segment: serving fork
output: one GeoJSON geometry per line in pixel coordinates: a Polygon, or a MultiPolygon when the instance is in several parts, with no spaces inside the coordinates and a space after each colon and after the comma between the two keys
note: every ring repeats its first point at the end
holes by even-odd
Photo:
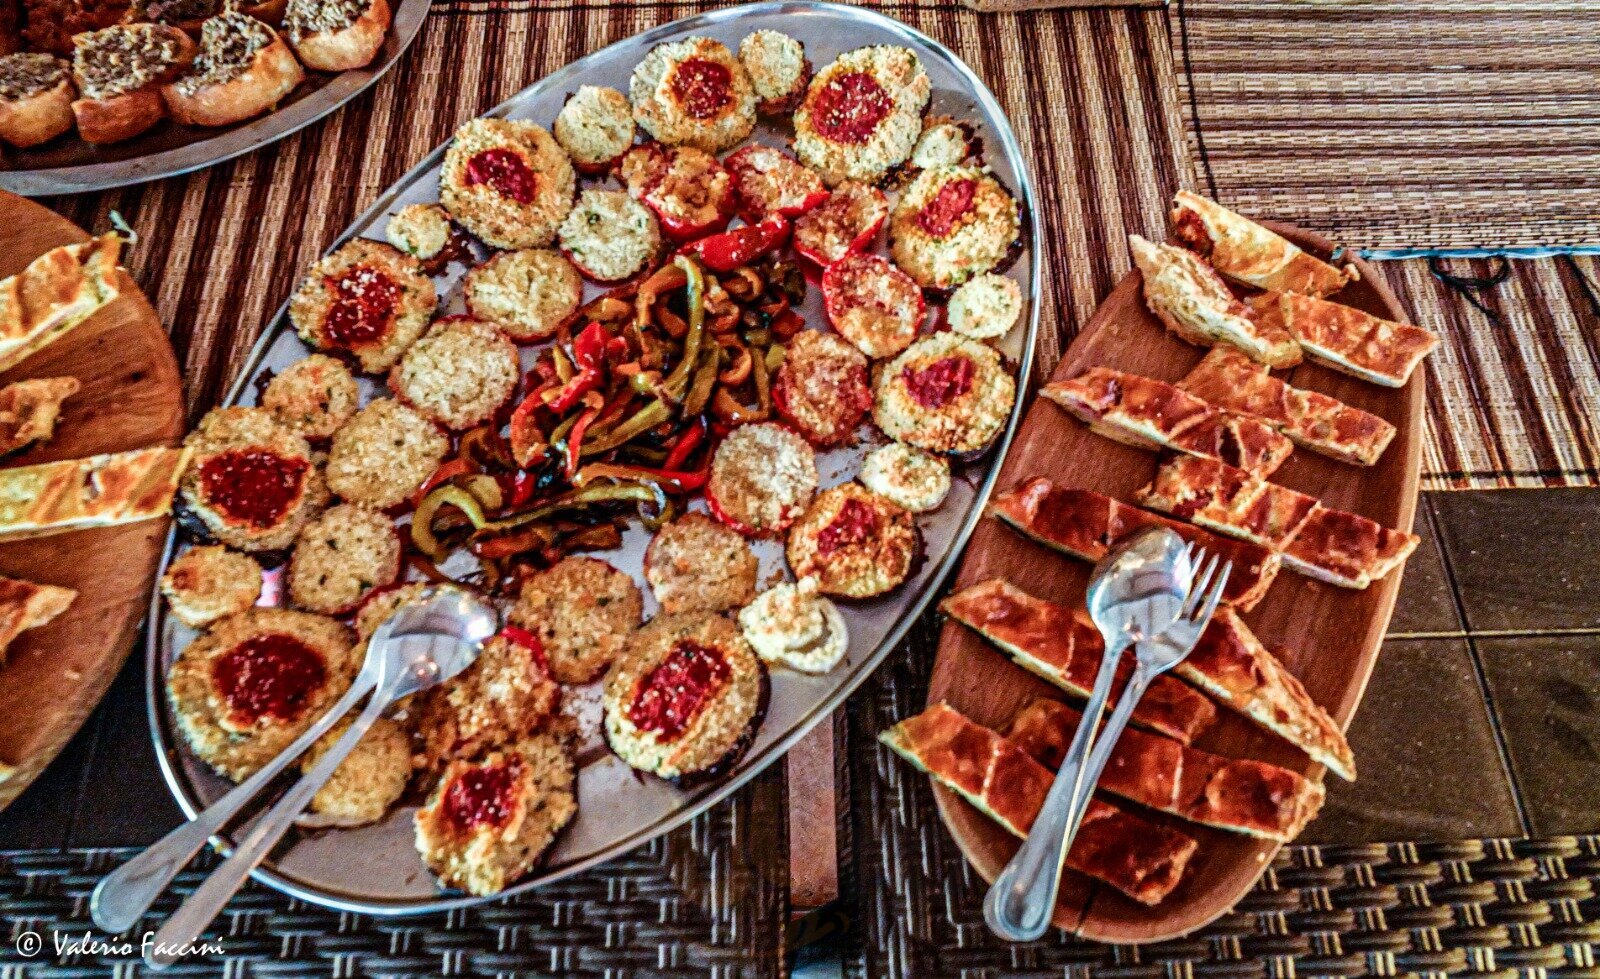
{"type": "MultiPolygon", "coordinates": [[[[1181,579],[1182,593],[1173,605],[1173,588],[1158,588],[1136,599],[1138,612],[1096,599],[1106,593],[1109,568],[1098,567],[1088,596],[1091,615],[1105,638],[1105,653],[1093,691],[1066,756],[1023,845],[993,883],[984,901],[985,921],[996,935],[1015,942],[1037,940],[1048,928],[1056,901],[1062,867],[1097,784],[1133,711],[1156,677],[1174,668],[1192,651],[1216,610],[1232,570],[1231,560],[1218,568],[1218,558],[1179,540],[1182,560],[1174,562],[1173,585],[1181,579]],[[1103,730],[1097,730],[1113,686],[1121,656],[1131,642],[1136,652],[1135,667],[1103,730]]],[[[1155,532],[1176,535],[1163,528],[1155,532]]]]}

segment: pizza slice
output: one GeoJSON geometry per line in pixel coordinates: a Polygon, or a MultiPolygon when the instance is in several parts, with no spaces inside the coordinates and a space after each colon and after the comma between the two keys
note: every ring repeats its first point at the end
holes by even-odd
{"type": "Polygon", "coordinates": [[[1285,238],[1215,202],[1186,191],[1177,192],[1170,215],[1176,238],[1186,247],[1205,258],[1224,276],[1257,288],[1319,296],[1329,295],[1359,277],[1354,267],[1337,268],[1309,254],[1285,238]]]}
{"type": "Polygon", "coordinates": [[[1140,448],[1167,449],[1221,460],[1264,477],[1279,468],[1293,450],[1293,441],[1265,423],[1218,409],[1192,394],[1164,382],[1103,367],[1093,367],[1073,379],[1048,383],[1040,394],[1088,424],[1096,433],[1140,448]]]}
{"type": "MultiPolygon", "coordinates": [[[[1084,611],[1037,599],[1004,581],[995,578],[950,595],[939,606],[951,618],[974,631],[1012,658],[1017,664],[1081,700],[1090,697],[1105,650],[1103,639],[1084,611]]],[[[1207,698],[1171,677],[1157,677],[1132,714],[1132,722],[1186,744],[1215,722],[1216,708],[1207,698]]],[[[1132,673],[1132,653],[1125,654],[1118,668],[1113,704],[1132,673]]]]}
{"type": "Polygon", "coordinates": [[[1102,559],[1115,541],[1147,526],[1164,526],[1234,565],[1224,592],[1223,600],[1244,612],[1255,606],[1267,592],[1283,559],[1270,549],[1226,537],[1134,507],[1093,491],[1059,487],[1040,476],[1025,481],[991,500],[990,513],[1019,533],[1062,553],[1091,563],[1102,559]]]}
{"type": "MultiPolygon", "coordinates": [[[[1221,606],[1191,654],[1174,669],[1174,674],[1262,728],[1282,738],[1345,779],[1355,779],[1354,757],[1337,723],[1309,697],[1305,689],[1229,607],[1221,606]]],[[[1097,632],[1091,639],[1078,623],[1081,614],[1066,605],[1040,599],[997,579],[977,584],[945,598],[940,610],[995,644],[1022,665],[1079,696],[1092,678],[1072,668],[1090,647],[1096,662],[1103,648],[1097,632]],[[1077,690],[1056,678],[1069,675],[1077,690]]],[[[1201,732],[1193,726],[1173,723],[1184,716],[1200,717],[1199,711],[1177,712],[1181,698],[1163,691],[1161,714],[1155,715],[1141,702],[1133,717],[1136,724],[1186,743],[1185,731],[1201,732]]]]}
{"type": "Polygon", "coordinates": [[[1432,331],[1409,324],[1382,319],[1359,310],[1330,301],[1287,293],[1264,293],[1251,301],[1260,321],[1281,327],[1295,337],[1313,360],[1339,372],[1386,387],[1397,388],[1405,386],[1415,368],[1441,341],[1432,331]]]}
{"type": "Polygon", "coordinates": [[[1300,573],[1343,587],[1361,590],[1402,564],[1418,544],[1416,535],[1397,531],[1355,514],[1327,508],[1313,497],[1258,479],[1238,469],[1197,457],[1179,457],[1162,464],[1153,482],[1138,493],[1140,503],[1215,531],[1256,543],[1281,554],[1284,562],[1300,573]]]}
{"type": "Polygon", "coordinates": [[[127,287],[127,276],[118,264],[123,239],[113,232],[82,243],[56,247],[33,260],[22,272],[0,281],[0,371],[7,370],[87,320],[95,312],[112,301],[127,287]]]}
{"type": "Polygon", "coordinates": [[[1394,426],[1378,416],[1350,406],[1319,392],[1298,389],[1272,376],[1268,370],[1234,349],[1219,347],[1212,350],[1177,386],[1221,409],[1259,418],[1279,429],[1295,443],[1317,454],[1358,465],[1375,465],[1397,432],[1394,426]]]}
{"type": "Polygon", "coordinates": [[[0,664],[4,663],[9,646],[24,631],[45,625],[66,610],[78,594],[72,589],[35,583],[7,577],[0,577],[0,664]]]}
{"type": "Polygon", "coordinates": [[[154,447],[135,451],[0,470],[0,541],[42,536],[76,530],[138,522],[167,514],[180,476],[187,461],[189,449],[154,447]]]}
{"type": "Polygon", "coordinates": [[[1292,367],[1303,360],[1299,345],[1280,322],[1260,322],[1251,307],[1237,299],[1215,270],[1192,252],[1176,246],[1151,242],[1137,235],[1128,236],[1133,259],[1143,276],[1143,293],[1148,309],[1182,340],[1205,348],[1225,344],[1241,349],[1257,361],[1275,368],[1292,367]]]}
{"type": "MultiPolygon", "coordinates": [[[[1280,766],[1254,760],[1218,756],[1158,735],[1128,728],[1118,738],[1096,789],[1198,824],[1281,842],[1293,840],[1318,813],[1326,795],[1322,783],[1280,766]]],[[[1062,703],[1040,698],[1021,710],[1004,734],[1007,740],[1050,770],[1060,769],[1083,715],[1062,703]]]]}
{"type": "MultiPolygon", "coordinates": [[[[971,720],[942,702],[881,732],[879,740],[916,767],[961,796],[1016,837],[1025,837],[1039,812],[1054,778],[1049,770],[995,732],[971,720]]],[[[1177,886],[1198,845],[1192,837],[1101,800],[1092,798],[1064,866],[1102,881],[1144,905],[1156,905],[1177,886]]]]}
{"type": "Polygon", "coordinates": [[[63,401],[80,390],[80,381],[70,376],[19,381],[0,388],[0,457],[52,438],[63,401]]]}

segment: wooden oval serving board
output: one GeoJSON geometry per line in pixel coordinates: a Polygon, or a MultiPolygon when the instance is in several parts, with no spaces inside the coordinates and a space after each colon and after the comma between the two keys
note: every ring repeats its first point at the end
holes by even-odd
{"type": "MultiPolygon", "coordinates": [[[[1360,592],[1312,581],[1285,567],[1264,600],[1244,620],[1342,726],[1347,726],[1362,698],[1400,587],[1399,570],[1360,592]]],[[[1143,813],[1177,826],[1200,841],[1199,849],[1178,888],[1158,907],[1146,907],[1081,875],[1067,872],[1054,918],[1055,925],[1093,939],[1117,943],[1151,942],[1187,934],[1224,914],[1245,894],[1272,860],[1279,844],[1143,813]]],[[[1399,430],[1377,466],[1362,469],[1297,449],[1272,480],[1398,529],[1412,528],[1422,452],[1425,370],[1419,369],[1402,390],[1385,389],[1308,363],[1281,377],[1385,418],[1399,430]]],[[[997,494],[1034,475],[1128,500],[1156,474],[1158,456],[1097,435],[1055,405],[1038,398],[1025,418],[996,484],[997,494]]],[[[1070,378],[1093,366],[1106,366],[1170,382],[1178,382],[1206,353],[1173,337],[1144,306],[1140,274],[1127,275],[1096,311],[1054,372],[1054,379],[1070,378]]],[[[943,626],[928,702],[945,701],[980,723],[1002,730],[1021,707],[1040,696],[1067,697],[1013,663],[970,630],[949,620],[943,626]]],[[[1040,598],[1082,604],[1090,567],[1025,540],[990,517],[974,530],[956,587],[1001,576],[1040,598]]],[[[991,882],[1018,848],[1018,841],[952,792],[935,785],[940,812],[967,858],[991,882]]],[[[1322,767],[1224,707],[1217,725],[1195,744],[1220,755],[1262,759],[1321,778],[1322,767]]],[[[1375,269],[1357,260],[1362,278],[1330,298],[1386,318],[1407,319],[1375,269]]],[[[1288,225],[1268,225],[1313,253],[1328,257],[1333,247],[1326,239],[1288,225]]]]}
{"type": "MultiPolygon", "coordinates": [[[[89,530],[0,544],[0,575],[73,588],[80,593],[67,611],[46,626],[20,634],[0,669],[0,765],[0,809],[11,802],[63,748],[104,694],[126,658],[148,605],[151,584],[166,537],[168,520],[155,520],[127,526],[89,530]]],[[[0,385],[27,378],[74,376],[83,388],[65,403],[53,439],[0,462],[5,468],[178,442],[185,428],[182,383],[169,338],[154,310],[129,279],[121,296],[67,335],[0,376],[0,385]]],[[[88,235],[69,221],[16,195],[0,191],[0,277],[13,275],[50,248],[87,239],[88,235]]]]}

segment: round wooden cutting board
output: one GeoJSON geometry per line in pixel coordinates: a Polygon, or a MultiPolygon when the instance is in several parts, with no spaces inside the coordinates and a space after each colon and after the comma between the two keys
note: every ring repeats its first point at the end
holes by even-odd
{"type": "MultiPolygon", "coordinates": [[[[46,626],[22,633],[9,649],[0,680],[0,809],[15,799],[72,737],[104,694],[126,658],[146,609],[169,521],[155,520],[126,526],[88,530],[0,544],[0,575],[75,589],[79,594],[68,610],[46,626]]],[[[0,385],[29,378],[74,376],[82,389],[65,403],[53,439],[0,461],[3,468],[176,443],[185,430],[182,382],[170,341],[153,308],[129,281],[127,291],[85,323],[0,376],[0,385]]],[[[0,277],[10,276],[53,247],[85,240],[89,235],[54,212],[0,190],[0,277]]]]}

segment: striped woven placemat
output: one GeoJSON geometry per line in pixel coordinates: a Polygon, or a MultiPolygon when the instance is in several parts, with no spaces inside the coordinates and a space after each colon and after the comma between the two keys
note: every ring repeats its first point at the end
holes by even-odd
{"type": "Polygon", "coordinates": [[[1600,28],[1591,0],[1368,0],[1298,0],[1292,3],[1239,0],[1176,0],[1172,7],[1173,46],[1180,51],[1189,145],[1212,192],[1232,204],[1315,228],[1363,249],[1515,248],[1533,246],[1600,246],[1600,91],[1593,72],[1600,28]]]}

